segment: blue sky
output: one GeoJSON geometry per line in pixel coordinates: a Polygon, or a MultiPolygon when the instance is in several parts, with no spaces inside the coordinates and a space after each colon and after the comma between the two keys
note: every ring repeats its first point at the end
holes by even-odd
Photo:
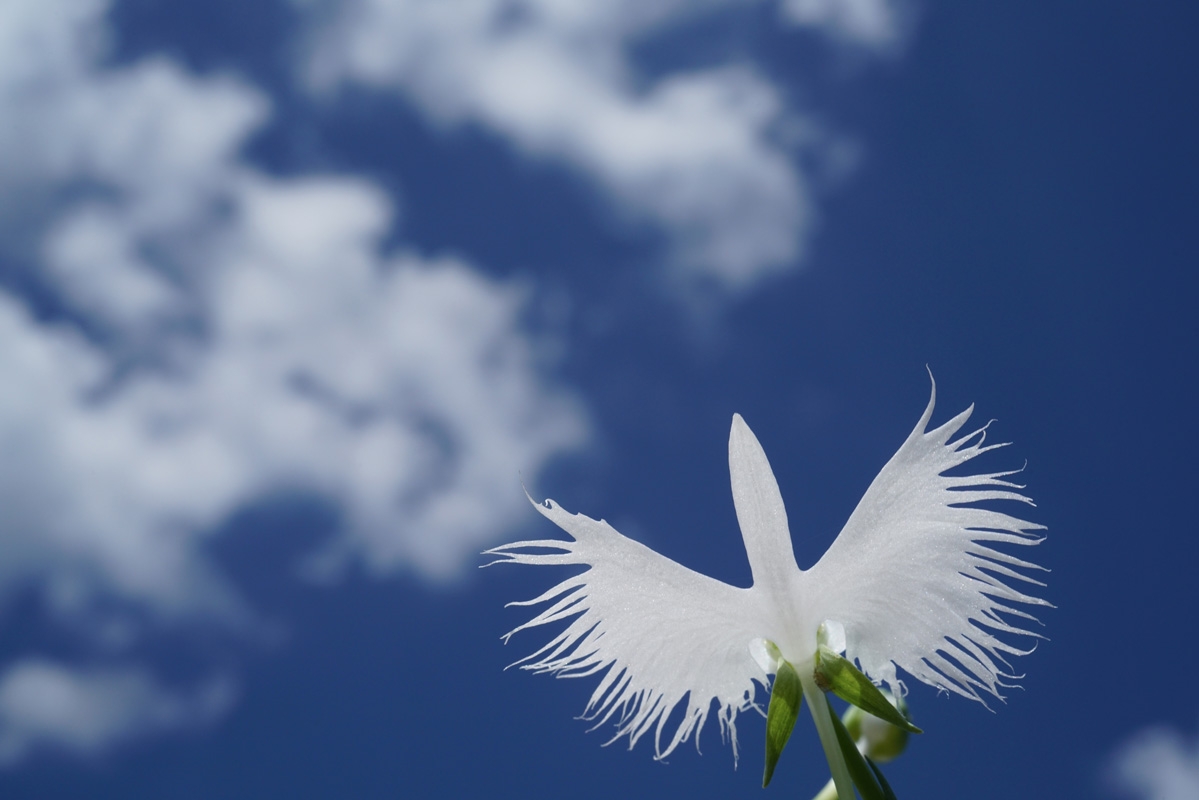
{"type": "Polygon", "coordinates": [[[1196,658],[1195,400],[1199,383],[1195,264],[1199,263],[1195,11],[1180,4],[952,3],[851,0],[656,2],[298,0],[185,2],[158,0],[12,0],[0,7],[0,500],[0,791],[6,797],[813,796],[829,775],[812,728],[802,720],[768,790],[759,789],[764,722],[753,712],[739,718],[740,765],[712,724],[662,764],[578,721],[594,681],[558,681],[503,668],[543,643],[539,632],[498,639],[527,617],[504,603],[537,595],[561,577],[536,567],[477,569],[487,546],[555,535],[520,489],[598,518],[689,567],[741,587],[750,579],[728,487],[727,436],[732,413],[742,413],[764,445],[785,496],[799,565],[813,564],[925,408],[929,366],[938,383],[937,423],[969,405],[1008,448],[986,458],[1023,472],[1048,537],[1034,558],[1049,569],[1043,644],[1014,666],[1027,677],[994,711],[909,681],[912,715],[926,731],[887,772],[899,797],[1193,797],[1199,784],[1199,690],[1186,669],[1196,658]]]}

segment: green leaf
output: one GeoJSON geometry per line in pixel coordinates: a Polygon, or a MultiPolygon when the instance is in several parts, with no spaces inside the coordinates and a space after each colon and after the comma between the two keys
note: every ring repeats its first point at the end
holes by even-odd
{"type": "Polygon", "coordinates": [[[830,704],[826,704],[836,732],[837,741],[854,784],[864,800],[895,800],[892,794],[890,799],[875,779],[874,774],[864,757],[857,748],[852,738],[830,704]]]}
{"type": "Polygon", "coordinates": [[[871,681],[849,661],[826,645],[819,645],[815,673],[816,683],[821,689],[832,692],[842,699],[891,724],[913,733],[922,733],[921,729],[915,726],[894,707],[871,681]]]}
{"type": "Polygon", "coordinates": [[[889,784],[886,780],[881,770],[873,760],[867,757],[865,759],[882,789],[886,800],[897,800],[895,795],[889,784]]]}
{"type": "Polygon", "coordinates": [[[774,680],[767,714],[766,733],[766,755],[763,782],[764,789],[770,782],[779,757],[790,736],[798,716],[802,700],[802,686],[798,675],[793,667],[786,660],[780,660],[774,680]]]}

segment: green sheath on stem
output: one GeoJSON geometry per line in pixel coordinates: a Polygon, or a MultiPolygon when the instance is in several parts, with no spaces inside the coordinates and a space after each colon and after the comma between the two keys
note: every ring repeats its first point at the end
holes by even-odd
{"type": "Polygon", "coordinates": [[[794,668],[786,660],[780,660],[775,677],[768,708],[766,728],[766,755],[763,782],[764,788],[769,784],[779,757],[790,736],[798,716],[803,696],[801,682],[794,668]]]}
{"type": "Polygon", "coordinates": [[[815,676],[817,685],[826,691],[831,691],[842,699],[891,724],[913,733],[922,733],[921,729],[915,726],[894,707],[874,684],[848,660],[826,645],[820,645],[818,649],[815,676]]]}
{"type": "Polygon", "coordinates": [[[836,732],[837,741],[854,784],[864,800],[898,800],[876,766],[869,762],[860,752],[840,719],[830,705],[828,712],[836,732]]]}

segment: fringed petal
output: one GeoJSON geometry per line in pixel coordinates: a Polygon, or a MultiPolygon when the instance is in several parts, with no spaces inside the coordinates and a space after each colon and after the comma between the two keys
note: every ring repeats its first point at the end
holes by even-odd
{"type": "Polygon", "coordinates": [[[950,441],[967,422],[973,406],[934,430],[927,430],[935,402],[935,383],[929,403],[916,428],[872,483],[836,540],[816,565],[803,574],[804,595],[820,605],[817,613],[842,624],[846,634],[846,654],[876,681],[885,681],[898,696],[904,691],[895,674],[895,665],[927,684],[982,701],[982,692],[997,697],[1011,675],[1004,656],[1026,654],[1003,641],[999,635],[1040,635],[1005,618],[1036,621],[1030,614],[1008,604],[1048,606],[1047,602],[1006,582],[1010,580],[1044,586],[1019,570],[1042,569],[995,547],[1033,545],[1041,542],[1043,526],[977,504],[998,501],[1032,504],[1005,472],[972,475],[944,474],[985,452],[1005,445],[985,445],[986,427],[950,441]]]}
{"type": "Polygon", "coordinates": [[[764,615],[760,593],[731,586],[695,572],[620,534],[605,522],[570,513],[551,501],[534,506],[569,534],[572,540],[545,540],[513,543],[487,551],[498,563],[586,565],[588,570],[566,579],[537,598],[514,605],[547,604],[534,618],[505,635],[574,617],[548,644],[516,663],[523,669],[575,678],[605,671],[583,714],[598,726],[615,719],[618,730],[611,741],[628,736],[630,749],[644,735],[652,730],[657,759],[664,758],[694,733],[697,739],[715,700],[722,735],[728,736],[737,755],[735,716],[753,705],[757,682],[765,686],[768,678],[749,653],[764,615]],[[686,704],[676,728],[668,732],[668,719],[680,703],[686,704]]]}

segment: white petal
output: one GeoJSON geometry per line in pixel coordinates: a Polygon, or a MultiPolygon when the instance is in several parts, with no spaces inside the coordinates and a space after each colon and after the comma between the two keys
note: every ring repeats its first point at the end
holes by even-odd
{"type": "Polygon", "coordinates": [[[750,653],[750,644],[763,634],[754,632],[763,617],[759,593],[751,589],[740,589],[692,571],[617,532],[605,522],[569,513],[550,500],[535,507],[569,534],[573,541],[544,540],[515,543],[487,551],[505,563],[588,565],[590,569],[566,579],[536,599],[512,605],[550,604],[535,617],[508,634],[569,618],[566,628],[538,651],[516,663],[524,669],[576,677],[605,671],[583,715],[600,725],[610,719],[619,727],[613,740],[628,735],[631,748],[642,735],[653,728],[657,758],[663,758],[703,726],[715,698],[722,732],[728,733],[736,756],[735,716],[753,703],[756,681],[765,685],[767,678],[750,653]],[[686,696],[685,711],[676,729],[662,738],[669,715],[686,696]]]}
{"type": "Polygon", "coordinates": [[[887,682],[897,695],[904,690],[895,675],[895,664],[923,682],[980,700],[979,689],[998,696],[1008,667],[1004,655],[1023,655],[996,634],[1036,635],[997,614],[1034,619],[1009,603],[1050,605],[1003,582],[1005,576],[1041,585],[1016,570],[1040,568],[995,549],[993,545],[1029,545],[1041,542],[1040,526],[976,504],[1000,500],[1032,504],[1017,485],[1005,479],[1011,472],[948,476],[944,473],[999,445],[984,446],[985,427],[949,442],[970,416],[972,407],[940,427],[926,432],[935,402],[935,383],[929,404],[916,428],[872,483],[834,543],[814,567],[803,574],[805,596],[820,604],[817,613],[844,625],[847,657],[857,660],[873,679],[887,682]]]}
{"type": "Polygon", "coordinates": [[[795,559],[785,509],[776,479],[760,443],[739,414],[735,414],[730,431],[729,458],[732,492],[738,520],[751,568],[754,586],[784,605],[794,601],[795,582],[799,573],[795,559]]]}

